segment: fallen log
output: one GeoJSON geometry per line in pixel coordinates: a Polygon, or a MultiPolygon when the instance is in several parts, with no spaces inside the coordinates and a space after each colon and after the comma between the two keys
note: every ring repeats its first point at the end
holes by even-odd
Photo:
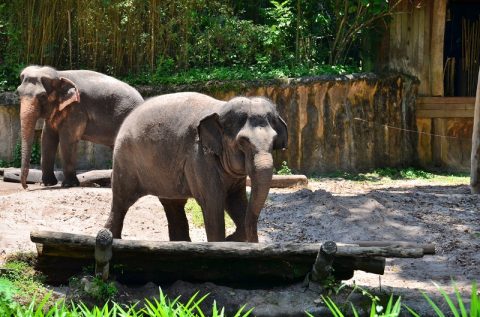
{"type": "Polygon", "coordinates": [[[112,171],[113,170],[110,169],[106,170],[94,170],[83,173],[77,175],[77,177],[80,183],[80,186],[85,187],[99,186],[102,187],[110,187],[111,185],[111,175],[112,171]]]}
{"type": "MultiPolygon", "coordinates": [[[[127,283],[144,283],[148,281],[159,283],[168,283],[176,280],[205,281],[234,285],[240,285],[252,287],[260,285],[280,285],[302,280],[311,270],[321,246],[321,243],[254,243],[228,242],[206,243],[178,242],[164,242],[114,239],[112,245],[113,256],[110,263],[111,273],[117,280],[127,283]]],[[[81,272],[83,268],[94,265],[95,237],[61,232],[37,231],[31,233],[31,241],[37,244],[38,258],[37,269],[45,274],[49,283],[65,283],[71,276],[81,272]]],[[[337,244],[337,250],[332,264],[334,277],[339,280],[351,278],[355,269],[382,275],[386,264],[384,257],[423,257],[423,250],[419,248],[383,247],[361,247],[353,245],[337,244]]]]}
{"type": "MultiPolygon", "coordinates": [[[[109,187],[111,182],[111,170],[95,170],[77,174],[77,177],[80,183],[80,186],[85,187],[96,186],[109,187]]],[[[11,182],[20,183],[21,170],[17,168],[7,168],[4,172],[4,182],[11,182]]],[[[42,171],[37,169],[30,169],[27,178],[27,183],[29,184],[42,183],[42,171]]],[[[55,175],[58,181],[60,182],[64,180],[63,171],[54,171],[55,175]]]]}
{"type": "MultiPolygon", "coordinates": [[[[20,183],[21,171],[19,168],[6,168],[4,171],[4,180],[5,182],[9,182],[20,183]]],[[[35,169],[30,169],[27,178],[27,184],[31,184],[40,183],[42,182],[42,174],[41,170],[35,169]]],[[[59,181],[63,181],[64,177],[63,178],[63,173],[60,171],[54,171],[55,175],[59,181]]]]}
{"type": "MultiPolygon", "coordinates": [[[[108,169],[106,170],[95,170],[84,172],[77,174],[77,177],[82,187],[89,187],[94,186],[109,187],[111,183],[111,176],[112,170],[108,169]]],[[[304,175],[273,175],[270,188],[284,188],[298,186],[308,186],[308,178],[304,175]]],[[[4,181],[11,182],[20,183],[21,170],[18,168],[6,168],[4,171],[4,181]]],[[[42,183],[42,174],[41,170],[35,169],[30,169],[27,179],[27,184],[42,183]]],[[[60,183],[64,178],[62,171],[54,171],[55,175],[60,183]]],[[[247,186],[251,186],[250,179],[251,178],[247,177],[247,186]]]]}
{"type": "Polygon", "coordinates": [[[407,248],[422,248],[423,250],[423,254],[426,255],[434,255],[435,253],[435,245],[431,244],[418,244],[413,242],[399,241],[357,241],[353,244],[363,247],[376,247],[393,246],[397,246],[407,248]]]}
{"type": "MultiPolygon", "coordinates": [[[[285,188],[299,186],[307,186],[308,184],[308,180],[306,176],[304,175],[273,175],[270,187],[273,188],[285,188]]],[[[246,182],[247,186],[251,186],[250,179],[248,176],[246,182]]]]}

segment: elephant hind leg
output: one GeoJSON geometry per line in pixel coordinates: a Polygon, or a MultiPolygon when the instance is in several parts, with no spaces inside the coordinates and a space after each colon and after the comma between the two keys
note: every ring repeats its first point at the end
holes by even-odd
{"type": "Polygon", "coordinates": [[[167,199],[159,198],[159,199],[163,206],[165,211],[168,223],[170,241],[191,241],[189,234],[189,226],[187,218],[185,212],[184,207],[187,201],[186,199],[167,199]]]}
{"type": "Polygon", "coordinates": [[[104,227],[108,229],[112,232],[113,238],[121,238],[121,235],[125,216],[130,207],[143,195],[138,188],[137,183],[133,181],[126,181],[127,177],[123,180],[118,181],[114,171],[112,175],[112,200],[111,211],[104,227]]]}

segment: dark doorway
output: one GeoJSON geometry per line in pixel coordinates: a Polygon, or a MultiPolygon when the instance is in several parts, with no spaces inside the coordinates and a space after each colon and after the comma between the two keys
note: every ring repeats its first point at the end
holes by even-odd
{"type": "Polygon", "coordinates": [[[444,84],[445,96],[475,96],[479,69],[480,65],[480,0],[450,0],[448,3],[445,30],[444,65],[444,84]]]}

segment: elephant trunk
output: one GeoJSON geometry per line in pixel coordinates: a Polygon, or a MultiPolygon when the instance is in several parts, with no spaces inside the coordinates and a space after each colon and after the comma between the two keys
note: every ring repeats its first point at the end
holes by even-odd
{"type": "Polygon", "coordinates": [[[273,159],[271,153],[267,152],[263,152],[253,155],[253,165],[247,164],[247,171],[251,179],[251,193],[246,213],[245,223],[246,237],[248,242],[258,242],[257,226],[258,218],[268,195],[271,183],[273,172],[273,159]]]}
{"type": "Polygon", "coordinates": [[[27,179],[28,175],[33,142],[34,141],[35,127],[36,122],[40,115],[40,113],[36,98],[22,98],[21,101],[20,111],[21,129],[21,144],[22,148],[21,155],[21,183],[23,188],[26,189],[27,187],[27,179]]]}

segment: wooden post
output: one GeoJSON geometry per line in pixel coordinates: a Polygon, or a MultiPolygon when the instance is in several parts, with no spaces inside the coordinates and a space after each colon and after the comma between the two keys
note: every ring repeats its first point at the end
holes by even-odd
{"type": "Polygon", "coordinates": [[[108,279],[109,273],[109,263],[112,257],[112,253],[113,237],[112,233],[108,229],[102,228],[98,233],[96,237],[95,246],[95,276],[101,276],[102,280],[105,281],[108,279]]]}
{"type": "Polygon", "coordinates": [[[431,96],[443,96],[444,94],[443,58],[444,48],[444,42],[445,24],[447,0],[436,0],[431,2],[433,2],[432,19],[432,28],[430,48],[431,52],[431,61],[430,65],[431,69],[431,96]]]}
{"type": "Polygon", "coordinates": [[[334,258],[337,251],[337,246],[335,242],[331,241],[326,241],[328,242],[323,243],[318,253],[314,264],[312,269],[311,276],[311,280],[318,282],[322,282],[326,280],[331,275],[333,271],[333,267],[332,265],[334,258]]]}
{"type": "Polygon", "coordinates": [[[471,178],[470,182],[472,194],[480,194],[480,68],[479,72],[477,84],[476,97],[474,115],[474,124],[472,138],[471,166],[471,178]]]}

